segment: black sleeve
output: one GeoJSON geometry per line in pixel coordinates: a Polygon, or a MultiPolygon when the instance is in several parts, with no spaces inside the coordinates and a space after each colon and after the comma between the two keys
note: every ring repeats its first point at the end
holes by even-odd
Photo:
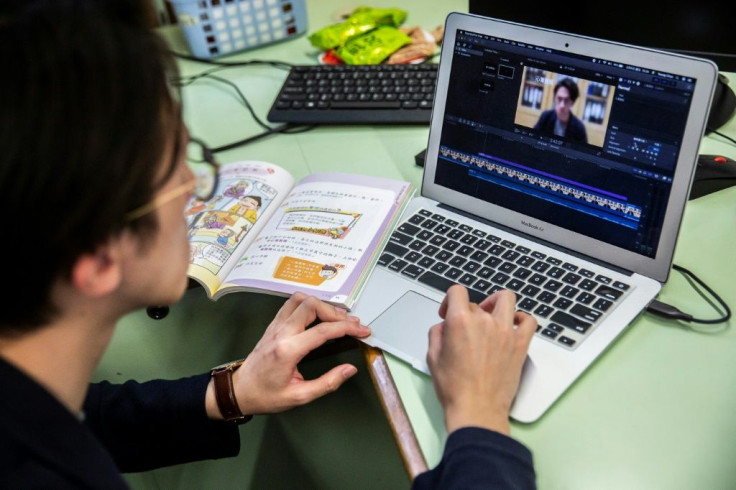
{"type": "Polygon", "coordinates": [[[446,442],[442,461],[433,469],[417,476],[413,482],[412,490],[437,489],[536,489],[536,479],[531,452],[519,442],[500,433],[481,428],[470,427],[459,429],[450,434],[446,442]]]}
{"type": "Polygon", "coordinates": [[[238,426],[208,419],[205,407],[205,393],[210,377],[209,373],[173,381],[157,380],[141,383],[129,381],[121,385],[116,385],[106,382],[91,384],[84,404],[85,422],[92,430],[111,454],[121,472],[145,471],[165,466],[200,460],[234,456],[238,454],[240,446],[238,426]]]}

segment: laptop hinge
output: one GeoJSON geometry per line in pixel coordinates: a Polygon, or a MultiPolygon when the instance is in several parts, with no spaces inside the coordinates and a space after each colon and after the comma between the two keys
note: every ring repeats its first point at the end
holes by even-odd
{"type": "Polygon", "coordinates": [[[583,260],[585,260],[605,268],[610,269],[622,274],[629,276],[633,275],[633,272],[606,262],[569,249],[564,247],[528,234],[499,223],[483,218],[451,206],[442,203],[438,203],[438,207],[497,228],[515,235],[519,235],[531,241],[583,260]]]}

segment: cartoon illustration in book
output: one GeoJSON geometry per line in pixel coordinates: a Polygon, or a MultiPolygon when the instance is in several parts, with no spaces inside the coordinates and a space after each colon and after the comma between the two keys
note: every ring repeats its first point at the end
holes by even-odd
{"type": "Polygon", "coordinates": [[[231,245],[231,246],[235,244],[235,239],[234,241],[235,232],[229,228],[225,228],[220,231],[216,240],[220,245],[226,246],[231,245]]]}
{"type": "Polygon", "coordinates": [[[336,266],[328,264],[324,264],[318,275],[324,279],[331,279],[337,275],[338,270],[336,266]]]}
{"type": "Polygon", "coordinates": [[[236,198],[240,198],[248,192],[253,185],[249,182],[244,180],[240,180],[228,187],[223,191],[223,195],[229,197],[236,198]]]}
{"type": "Polygon", "coordinates": [[[223,197],[221,196],[216,196],[208,201],[202,201],[195,198],[185,212],[187,216],[196,214],[202,212],[212,210],[216,205],[223,197]]]}
{"type": "Polygon", "coordinates": [[[190,243],[190,263],[194,263],[195,260],[204,258],[203,249],[203,245],[195,243],[190,243]]]}
{"type": "Polygon", "coordinates": [[[250,195],[240,198],[236,204],[229,209],[229,211],[243,217],[253,223],[255,223],[257,219],[257,211],[261,208],[262,200],[260,196],[254,195],[250,195]]]}

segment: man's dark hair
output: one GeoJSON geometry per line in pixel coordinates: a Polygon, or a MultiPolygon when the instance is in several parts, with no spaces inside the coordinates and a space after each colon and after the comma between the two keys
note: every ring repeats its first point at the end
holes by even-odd
{"type": "Polygon", "coordinates": [[[51,320],[58,311],[49,295],[52,287],[59,279],[68,278],[75,260],[129,229],[146,241],[157,228],[154,212],[130,222],[125,214],[151,201],[157,191],[173,173],[175,159],[163,170],[160,163],[181,125],[179,105],[169,87],[170,77],[176,75],[176,68],[163,40],[151,29],[150,7],[146,0],[21,0],[3,2],[0,8],[0,66],[4,66],[0,84],[0,208],[6,217],[0,249],[3,264],[4,288],[0,334],[12,334],[31,330],[51,320]]]}
{"type": "Polygon", "coordinates": [[[565,77],[557,82],[554,88],[554,94],[556,94],[559,88],[563,87],[567,88],[571,99],[573,103],[576,101],[579,96],[579,89],[575,81],[568,77],[565,77]]]}

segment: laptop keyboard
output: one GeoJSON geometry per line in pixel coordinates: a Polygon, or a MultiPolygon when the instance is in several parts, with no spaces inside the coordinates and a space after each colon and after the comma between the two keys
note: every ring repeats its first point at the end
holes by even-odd
{"type": "Polygon", "coordinates": [[[471,301],[479,302],[492,293],[502,289],[513,290],[517,297],[517,308],[535,316],[538,321],[537,335],[567,349],[574,349],[584,340],[612,307],[630,291],[630,285],[571,262],[569,257],[558,258],[499,237],[429,210],[421,209],[396,228],[378,261],[378,265],[444,292],[453,284],[462,284],[468,289],[471,301]]]}

